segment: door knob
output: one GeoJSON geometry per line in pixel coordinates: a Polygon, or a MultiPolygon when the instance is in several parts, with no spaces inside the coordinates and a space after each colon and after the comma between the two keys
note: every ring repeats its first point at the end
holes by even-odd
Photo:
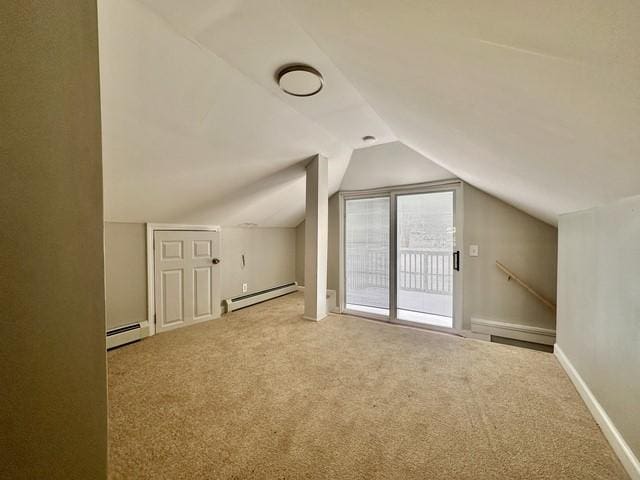
{"type": "Polygon", "coordinates": [[[216,258],[213,258],[212,261],[213,264],[218,264],[220,263],[220,259],[216,258]]]}

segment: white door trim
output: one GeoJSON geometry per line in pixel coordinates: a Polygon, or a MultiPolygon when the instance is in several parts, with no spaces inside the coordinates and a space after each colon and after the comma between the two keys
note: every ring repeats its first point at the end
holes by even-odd
{"type": "Polygon", "coordinates": [[[148,335],[151,336],[155,334],[155,283],[154,260],[154,234],[156,230],[183,231],[213,231],[220,232],[221,228],[217,225],[196,225],[176,224],[146,223],[146,240],[147,244],[146,249],[147,271],[147,320],[149,328],[148,335]]]}

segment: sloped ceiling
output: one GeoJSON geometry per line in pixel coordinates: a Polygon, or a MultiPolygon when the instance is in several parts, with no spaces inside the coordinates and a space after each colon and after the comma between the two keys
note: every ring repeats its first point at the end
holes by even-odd
{"type": "Polygon", "coordinates": [[[362,146],[362,135],[374,134],[384,142],[395,138],[386,125],[311,40],[275,2],[103,0],[99,4],[100,49],[105,213],[106,221],[200,223],[230,225],[254,223],[264,226],[294,226],[304,217],[305,161],[318,152],[329,159],[330,192],[337,191],[354,147],[362,146]],[[279,90],[272,77],[280,65],[302,58],[318,67],[329,80],[321,95],[306,99],[290,97],[279,90]],[[266,38],[259,29],[276,32],[266,38]]]}
{"type": "MultiPolygon", "coordinates": [[[[640,192],[640,3],[632,1],[494,0],[400,0],[392,2],[361,0],[100,0],[99,9],[106,220],[278,225],[295,225],[304,213],[304,161],[318,152],[329,157],[331,192],[340,186],[353,149],[360,149],[362,135],[375,135],[382,143],[400,141],[425,158],[425,170],[432,167],[427,158],[451,173],[547,222],[556,223],[557,215],[640,192]],[[279,90],[272,77],[279,66],[294,61],[310,63],[323,73],[327,86],[318,96],[305,99],[288,97],[279,90]]],[[[365,188],[376,183],[378,170],[354,167],[359,179],[344,178],[365,188]]]]}
{"type": "Polygon", "coordinates": [[[398,185],[405,185],[430,182],[455,178],[454,174],[434,163],[415,151],[400,142],[396,141],[380,145],[354,150],[340,187],[341,190],[361,190],[398,185]]]}
{"type": "Polygon", "coordinates": [[[640,2],[587,0],[482,0],[402,0],[391,2],[371,2],[367,0],[284,0],[289,10],[390,126],[401,141],[476,186],[553,224],[559,214],[640,192],[640,2]]]}

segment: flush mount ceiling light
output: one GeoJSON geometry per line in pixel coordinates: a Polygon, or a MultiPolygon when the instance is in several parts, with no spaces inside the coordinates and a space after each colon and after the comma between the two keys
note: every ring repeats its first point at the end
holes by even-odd
{"type": "Polygon", "coordinates": [[[376,138],[375,137],[371,135],[367,135],[362,138],[362,141],[367,144],[372,144],[376,142],[376,138]]]}
{"type": "Polygon", "coordinates": [[[302,64],[294,64],[282,67],[276,74],[276,79],[281,89],[286,93],[295,96],[302,97],[306,97],[315,95],[321,91],[323,87],[323,77],[317,70],[310,66],[302,64]]]}

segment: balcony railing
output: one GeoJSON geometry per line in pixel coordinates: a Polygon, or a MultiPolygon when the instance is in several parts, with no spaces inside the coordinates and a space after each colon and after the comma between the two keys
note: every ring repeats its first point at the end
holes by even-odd
{"type": "MultiPolygon", "coordinates": [[[[422,249],[399,249],[398,282],[400,290],[422,292],[435,294],[452,295],[453,275],[452,252],[422,249]]],[[[347,289],[364,289],[373,287],[388,288],[389,274],[389,256],[387,250],[364,249],[360,251],[349,251],[346,259],[347,277],[347,289]]]]}

